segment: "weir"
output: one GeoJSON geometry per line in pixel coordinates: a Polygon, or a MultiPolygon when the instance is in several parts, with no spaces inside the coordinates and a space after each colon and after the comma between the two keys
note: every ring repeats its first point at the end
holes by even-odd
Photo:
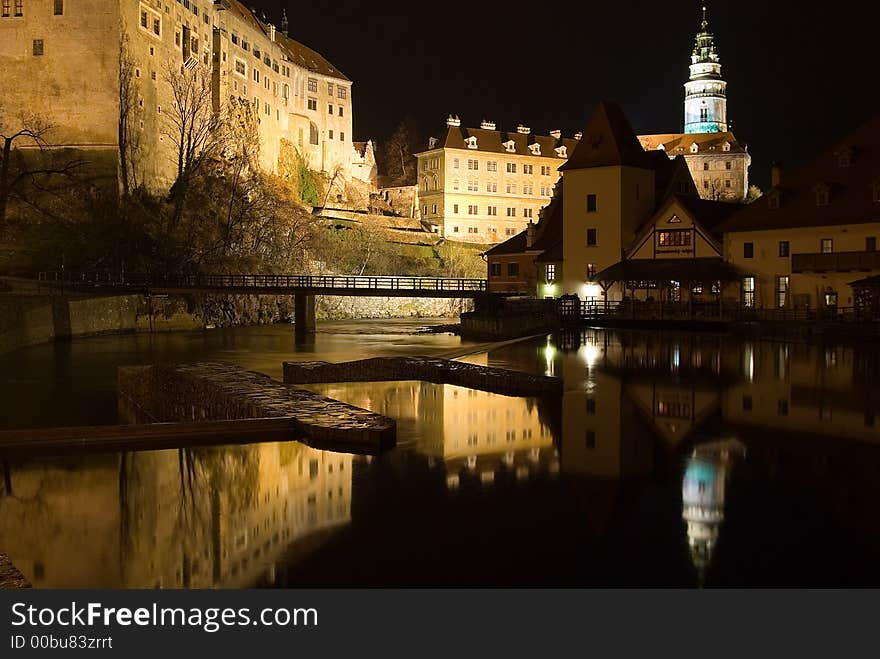
{"type": "Polygon", "coordinates": [[[380,357],[340,363],[332,363],[321,361],[299,362],[284,362],[284,382],[290,384],[309,384],[351,382],[371,382],[413,380],[442,384],[450,384],[503,395],[519,397],[561,395],[564,386],[561,379],[437,358],[419,357],[380,357]]]}
{"type": "Polygon", "coordinates": [[[396,443],[396,423],[393,419],[311,392],[282,384],[265,375],[223,363],[198,363],[193,364],[120,367],[118,375],[120,405],[137,421],[166,422],[285,418],[291,421],[295,430],[305,442],[317,447],[350,452],[373,453],[392,448],[396,443]]]}

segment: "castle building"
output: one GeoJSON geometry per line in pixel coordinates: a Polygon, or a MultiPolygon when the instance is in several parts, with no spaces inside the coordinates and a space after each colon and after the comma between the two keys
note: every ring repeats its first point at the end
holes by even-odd
{"type": "Polygon", "coordinates": [[[2,110],[6,117],[33,116],[53,127],[46,139],[55,147],[76,150],[94,166],[103,166],[108,173],[118,171],[122,143],[138,149],[133,161],[135,183],[156,190],[167,189],[175,179],[178,165],[173,137],[174,79],[208,80],[213,112],[226,108],[233,100],[250,107],[259,127],[261,167],[275,173],[285,142],[293,146],[313,170],[349,172],[352,156],[352,82],[324,57],[288,36],[286,14],[280,29],[234,0],[17,0],[3,3],[0,15],[0,87],[3,91],[2,110]]]}
{"type": "Polygon", "coordinates": [[[541,208],[548,203],[559,175],[558,170],[574,149],[578,138],[562,138],[561,131],[553,131],[546,136],[532,134],[530,128],[521,125],[513,132],[497,130],[495,123],[483,121],[479,128],[462,128],[460,118],[449,116],[444,134],[438,138],[431,138],[427,150],[418,154],[418,191],[422,222],[445,238],[476,243],[497,243],[522,231],[529,222],[537,219],[541,208]]]}
{"type": "Polygon", "coordinates": [[[685,84],[684,117],[684,133],[645,135],[638,137],[644,149],[665,151],[671,159],[682,154],[688,164],[701,197],[705,199],[735,202],[745,201],[749,186],[748,174],[751,158],[746,147],[737,141],[730,129],[727,113],[727,83],[722,79],[720,59],[716,48],[714,35],[710,30],[705,6],[700,30],[696,36],[695,45],[691,58],[689,79],[685,84]]]}

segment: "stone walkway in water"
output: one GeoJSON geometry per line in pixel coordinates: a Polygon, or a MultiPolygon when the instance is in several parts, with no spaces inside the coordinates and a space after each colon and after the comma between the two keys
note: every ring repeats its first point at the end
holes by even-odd
{"type": "Polygon", "coordinates": [[[389,418],[316,393],[285,385],[263,374],[249,371],[228,363],[198,363],[192,364],[121,367],[119,371],[119,393],[145,416],[159,422],[269,418],[290,418],[304,439],[316,441],[322,448],[359,449],[366,451],[387,449],[396,445],[396,422],[389,418]]]}
{"type": "Polygon", "coordinates": [[[0,589],[21,589],[30,588],[31,585],[11,562],[6,554],[0,554],[0,589]]]}
{"type": "Polygon", "coordinates": [[[300,362],[284,362],[284,382],[290,384],[309,384],[351,382],[407,381],[423,381],[438,384],[450,384],[510,396],[536,396],[561,395],[563,387],[561,379],[443,359],[426,357],[380,357],[347,362],[331,363],[322,361],[300,362]]]}

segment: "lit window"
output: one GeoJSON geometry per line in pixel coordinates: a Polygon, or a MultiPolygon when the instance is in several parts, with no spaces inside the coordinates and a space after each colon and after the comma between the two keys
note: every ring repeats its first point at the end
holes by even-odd
{"type": "Polygon", "coordinates": [[[313,93],[317,93],[318,89],[318,83],[317,79],[312,78],[308,78],[308,91],[313,93]]]}
{"type": "Polygon", "coordinates": [[[742,281],[742,304],[746,307],[755,307],[755,277],[750,276],[748,277],[744,277],[742,281]]]}
{"type": "Polygon", "coordinates": [[[680,230],[663,230],[657,232],[657,243],[658,247],[689,247],[691,244],[691,231],[688,229],[680,230]]]}
{"type": "Polygon", "coordinates": [[[833,239],[827,238],[823,238],[820,243],[821,253],[833,253],[833,239]]]}
{"type": "Polygon", "coordinates": [[[551,283],[555,281],[556,273],[556,264],[547,264],[545,268],[546,276],[546,282],[551,283]]]}

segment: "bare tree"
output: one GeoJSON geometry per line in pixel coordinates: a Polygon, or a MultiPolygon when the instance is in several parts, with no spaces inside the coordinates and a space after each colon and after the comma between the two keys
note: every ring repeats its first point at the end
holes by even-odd
{"type": "Polygon", "coordinates": [[[2,149],[0,156],[0,224],[5,223],[9,200],[15,197],[25,200],[24,186],[39,187],[43,181],[53,176],[71,176],[87,162],[81,159],[59,159],[47,138],[53,129],[52,125],[37,115],[20,115],[14,120],[4,120],[4,113],[0,109],[0,145],[2,149]]]}
{"type": "Polygon", "coordinates": [[[137,128],[139,109],[138,101],[139,91],[135,73],[136,61],[130,49],[127,36],[123,35],[120,41],[119,68],[119,105],[118,138],[120,173],[120,179],[124,195],[128,196],[133,188],[137,187],[139,179],[137,168],[138,154],[140,150],[140,132],[137,128]]]}
{"type": "Polygon", "coordinates": [[[193,178],[207,161],[220,153],[225,142],[224,123],[220,110],[214,107],[211,70],[199,64],[189,67],[168,62],[163,76],[171,95],[171,108],[163,114],[165,121],[162,133],[169,138],[176,149],[177,178],[171,190],[171,197],[175,206],[174,221],[178,223],[183,213],[189,187],[193,178]]]}
{"type": "Polygon", "coordinates": [[[410,185],[416,183],[416,169],[417,163],[414,154],[424,148],[418,126],[413,119],[408,118],[401,122],[387,141],[382,144],[376,154],[382,171],[392,185],[410,185]]]}

